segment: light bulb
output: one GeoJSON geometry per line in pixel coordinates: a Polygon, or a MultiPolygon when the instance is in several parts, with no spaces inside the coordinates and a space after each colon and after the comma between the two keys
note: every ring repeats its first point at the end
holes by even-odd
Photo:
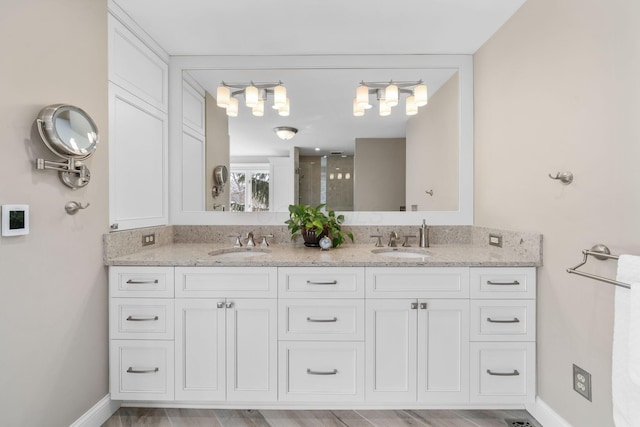
{"type": "Polygon", "coordinates": [[[222,108],[227,108],[229,104],[230,100],[230,91],[228,87],[222,86],[217,87],[216,100],[217,106],[218,106],[222,108]]]}
{"type": "Polygon", "coordinates": [[[286,103],[287,98],[287,94],[285,86],[279,85],[274,88],[274,107],[279,108],[277,109],[284,107],[286,103]]]}
{"type": "Polygon", "coordinates": [[[391,108],[383,99],[379,99],[379,115],[382,116],[389,116],[391,113],[391,108]]]}
{"type": "Polygon", "coordinates": [[[356,95],[356,100],[357,106],[361,109],[367,109],[372,107],[369,103],[369,91],[367,86],[363,84],[357,88],[356,95]]]}
{"type": "Polygon", "coordinates": [[[415,101],[415,97],[413,96],[408,96],[406,100],[406,106],[405,111],[407,116],[412,116],[417,114],[418,112],[418,107],[415,101]]]}
{"type": "Polygon", "coordinates": [[[393,84],[390,84],[386,87],[385,92],[385,98],[386,102],[389,107],[393,107],[397,105],[398,105],[398,96],[399,98],[398,86],[397,86],[393,84]]]}
{"type": "Polygon", "coordinates": [[[282,116],[289,116],[290,112],[290,101],[288,97],[286,99],[285,105],[282,107],[278,109],[279,115],[282,116]]]}
{"type": "Polygon", "coordinates": [[[253,108],[258,105],[259,96],[259,92],[257,88],[254,86],[249,86],[245,88],[245,103],[247,107],[253,108]]]}
{"type": "Polygon", "coordinates": [[[420,107],[428,104],[428,99],[427,86],[424,84],[420,84],[414,88],[413,93],[415,100],[416,106],[420,107]]]}
{"type": "Polygon", "coordinates": [[[237,117],[238,115],[238,103],[239,105],[237,98],[230,98],[228,106],[226,108],[226,112],[229,117],[237,117]]]}
{"type": "Polygon", "coordinates": [[[364,108],[359,108],[358,106],[357,99],[354,98],[353,103],[353,115],[357,117],[359,117],[364,116],[365,112],[364,108]]]}
{"type": "Polygon", "coordinates": [[[258,101],[257,105],[252,108],[252,113],[254,116],[261,117],[264,115],[264,100],[262,99],[258,99],[258,101]]]}

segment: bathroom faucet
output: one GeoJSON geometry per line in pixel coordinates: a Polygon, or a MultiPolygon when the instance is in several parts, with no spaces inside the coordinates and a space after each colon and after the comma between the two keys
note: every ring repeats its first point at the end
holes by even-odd
{"type": "Polygon", "coordinates": [[[255,247],[256,245],[254,239],[254,237],[253,232],[249,232],[247,236],[247,240],[248,238],[246,245],[248,248],[251,247],[255,247]]]}
{"type": "Polygon", "coordinates": [[[388,245],[390,247],[397,247],[398,234],[394,231],[393,230],[390,234],[388,245]]]}

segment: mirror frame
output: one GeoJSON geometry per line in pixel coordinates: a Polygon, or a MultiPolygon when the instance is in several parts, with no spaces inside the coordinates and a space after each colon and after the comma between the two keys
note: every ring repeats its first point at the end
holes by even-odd
{"type": "Polygon", "coordinates": [[[288,216],[288,212],[252,212],[182,211],[182,111],[183,71],[197,69],[298,69],[315,68],[319,69],[352,68],[370,69],[381,68],[393,69],[400,68],[457,68],[459,72],[460,91],[459,150],[459,198],[457,211],[357,212],[340,212],[345,215],[345,225],[420,225],[425,218],[428,225],[473,225],[473,55],[319,55],[293,56],[171,56],[169,65],[169,223],[173,225],[283,225],[288,216]]]}

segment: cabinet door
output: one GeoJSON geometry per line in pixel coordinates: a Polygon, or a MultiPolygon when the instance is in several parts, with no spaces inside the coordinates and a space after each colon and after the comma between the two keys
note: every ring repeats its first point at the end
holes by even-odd
{"type": "Polygon", "coordinates": [[[402,402],[414,402],[416,398],[416,360],[417,352],[416,345],[417,323],[417,300],[401,299],[397,300],[366,300],[366,366],[367,374],[366,397],[367,401],[402,402]]]}
{"type": "Polygon", "coordinates": [[[419,300],[417,336],[418,348],[418,400],[423,402],[436,403],[466,403],[469,399],[469,300],[441,300],[419,300]]]}
{"type": "Polygon", "coordinates": [[[277,401],[277,299],[228,299],[226,312],[227,324],[227,399],[231,401],[277,401]]]}
{"type": "Polygon", "coordinates": [[[225,400],[225,307],[224,300],[206,299],[177,299],[175,303],[176,312],[175,316],[176,326],[175,330],[176,360],[176,389],[175,396],[176,400],[225,400]]]}
{"type": "Polygon", "coordinates": [[[168,136],[167,115],[135,97],[128,92],[111,83],[109,87],[109,196],[110,224],[116,224],[119,230],[168,224],[167,189],[168,185],[167,164],[168,166],[167,146],[168,136]]]}

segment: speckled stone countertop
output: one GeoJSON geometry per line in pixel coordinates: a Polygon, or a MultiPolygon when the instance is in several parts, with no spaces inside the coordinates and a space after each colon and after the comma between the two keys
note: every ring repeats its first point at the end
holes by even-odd
{"type": "MultiPolygon", "coordinates": [[[[261,226],[247,227],[227,226],[197,226],[175,225],[126,230],[104,234],[104,265],[139,266],[344,266],[487,266],[517,267],[542,265],[542,235],[536,233],[511,231],[473,226],[430,226],[430,247],[425,249],[427,256],[416,258],[394,258],[380,254],[375,254],[371,251],[389,248],[375,248],[373,235],[384,235],[383,244],[391,231],[397,231],[400,236],[416,235],[417,228],[405,226],[353,226],[344,228],[354,234],[356,244],[348,242],[340,247],[326,251],[304,247],[300,238],[292,242],[286,226],[261,226]],[[255,236],[270,235],[271,244],[264,255],[248,257],[226,256],[213,256],[209,253],[233,250],[234,236],[243,234],[243,243],[246,242],[246,230],[252,230],[255,236]],[[156,243],[152,246],[142,247],[143,236],[154,233],[156,243]],[[489,246],[489,235],[500,235],[503,247],[489,246]]],[[[421,250],[412,238],[410,250],[421,250]]]]}
{"type": "Polygon", "coordinates": [[[513,250],[488,246],[462,245],[434,245],[425,249],[414,247],[410,250],[424,250],[429,255],[418,258],[395,258],[380,254],[374,254],[371,250],[388,248],[376,248],[371,244],[349,244],[323,252],[317,248],[308,248],[296,243],[286,244],[272,244],[264,255],[248,257],[229,257],[211,256],[210,252],[220,253],[233,248],[228,244],[198,243],[175,243],[150,249],[143,249],[137,252],[108,260],[107,265],[166,266],[246,266],[257,267],[280,266],[319,266],[323,267],[356,266],[405,267],[410,266],[439,267],[464,266],[497,266],[508,267],[541,266],[541,260],[539,256],[524,253],[513,250]]]}

